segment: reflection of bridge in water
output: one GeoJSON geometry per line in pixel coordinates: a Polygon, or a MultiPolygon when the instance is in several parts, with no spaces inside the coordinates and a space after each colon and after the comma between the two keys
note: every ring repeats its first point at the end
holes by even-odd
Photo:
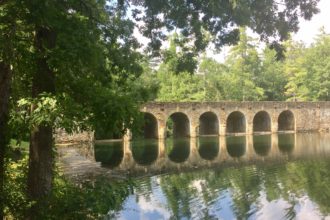
{"type": "Polygon", "coordinates": [[[276,134],[262,135],[203,137],[197,138],[148,140],[129,142],[117,142],[110,145],[104,143],[95,145],[95,155],[96,161],[101,162],[101,164],[114,170],[124,171],[128,171],[132,174],[145,173],[159,173],[171,171],[177,171],[190,170],[198,168],[237,166],[248,164],[256,164],[266,162],[274,162],[286,160],[294,160],[313,156],[317,157],[321,156],[330,155],[330,149],[326,146],[330,141],[330,135],[317,133],[291,133],[289,134],[276,134]]]}

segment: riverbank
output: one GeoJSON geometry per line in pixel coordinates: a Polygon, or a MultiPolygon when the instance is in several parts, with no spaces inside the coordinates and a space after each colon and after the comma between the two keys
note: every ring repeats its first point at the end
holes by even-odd
{"type": "Polygon", "coordinates": [[[81,148],[75,145],[57,145],[57,161],[59,170],[66,178],[75,183],[78,183],[83,181],[94,180],[100,177],[105,177],[110,179],[123,180],[127,179],[126,174],[117,173],[109,169],[102,167],[99,162],[97,162],[85,152],[81,152],[81,148]]]}

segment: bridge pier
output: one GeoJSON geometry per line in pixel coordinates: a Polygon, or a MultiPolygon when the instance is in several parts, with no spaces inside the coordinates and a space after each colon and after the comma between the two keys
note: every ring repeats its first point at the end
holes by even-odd
{"type": "Polygon", "coordinates": [[[226,123],[220,123],[219,130],[219,135],[221,136],[225,136],[226,134],[226,123]]]}
{"type": "Polygon", "coordinates": [[[254,131],[253,130],[253,122],[247,122],[246,127],[246,134],[248,135],[252,135],[254,131]]]}
{"type": "Polygon", "coordinates": [[[162,121],[158,121],[158,139],[165,139],[166,137],[166,123],[165,123],[162,121]]]}
{"type": "Polygon", "coordinates": [[[192,138],[196,138],[199,134],[198,133],[199,121],[193,120],[191,120],[190,127],[190,135],[188,135],[192,138]]]}
{"type": "Polygon", "coordinates": [[[272,120],[271,125],[271,131],[272,133],[276,133],[278,130],[278,121],[276,120],[272,120]]]}
{"type": "Polygon", "coordinates": [[[132,139],[132,134],[131,130],[127,129],[127,130],[123,137],[123,141],[126,142],[133,140],[132,139]]]}

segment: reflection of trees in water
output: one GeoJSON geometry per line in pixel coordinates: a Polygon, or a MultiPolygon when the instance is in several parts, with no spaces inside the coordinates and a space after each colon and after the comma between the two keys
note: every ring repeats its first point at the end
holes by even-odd
{"type": "Polygon", "coordinates": [[[244,156],[244,155],[246,151],[246,137],[244,136],[227,136],[226,139],[227,151],[231,157],[235,157],[238,158],[244,156]]]}
{"type": "Polygon", "coordinates": [[[289,154],[293,152],[295,143],[295,134],[278,134],[278,145],[279,149],[282,153],[286,153],[289,154]]]}
{"type": "Polygon", "coordinates": [[[119,166],[122,161],[124,153],[123,150],[123,143],[121,142],[111,142],[113,143],[101,144],[95,144],[94,147],[95,159],[97,162],[101,162],[102,166],[106,166],[112,168],[119,166]]]}
{"type": "Polygon", "coordinates": [[[219,137],[199,137],[199,141],[198,150],[200,157],[206,160],[212,160],[216,158],[219,152],[219,137]]]}
{"type": "Polygon", "coordinates": [[[271,149],[271,135],[259,135],[257,136],[253,136],[253,147],[256,153],[261,156],[267,156],[269,153],[271,149]]]}
{"type": "Polygon", "coordinates": [[[250,167],[245,167],[231,170],[231,172],[225,173],[225,178],[229,178],[231,183],[230,188],[232,193],[233,207],[233,211],[238,219],[246,219],[255,213],[251,212],[252,204],[256,202],[259,196],[259,192],[261,191],[261,179],[259,175],[255,175],[257,174],[253,166],[248,166],[250,167]]]}
{"type": "Polygon", "coordinates": [[[160,177],[160,186],[167,199],[167,203],[171,209],[174,218],[197,218],[204,218],[208,216],[210,212],[209,208],[215,201],[220,200],[227,189],[231,192],[231,206],[233,214],[239,219],[245,219],[254,214],[263,206],[260,203],[261,195],[265,194],[267,201],[269,202],[281,199],[286,200],[288,207],[281,211],[286,215],[282,217],[293,218],[296,216],[295,208],[301,200],[307,194],[311,200],[317,204],[324,215],[330,214],[330,208],[328,202],[330,199],[330,188],[328,184],[330,181],[330,162],[326,161],[314,162],[316,161],[296,161],[283,164],[275,164],[257,166],[253,165],[245,167],[233,168],[229,168],[219,171],[203,171],[192,173],[185,173],[172,175],[168,175],[160,177]],[[196,213],[196,209],[190,210],[195,207],[191,203],[192,198],[196,206],[200,207],[200,212],[196,213]],[[260,204],[261,206],[255,205],[260,204]]]}
{"type": "Polygon", "coordinates": [[[190,139],[187,138],[183,139],[170,138],[166,140],[166,152],[170,160],[177,163],[181,163],[187,160],[189,156],[190,152],[190,139]]]}
{"type": "Polygon", "coordinates": [[[136,163],[137,163],[141,165],[150,165],[156,161],[158,157],[159,148],[158,145],[158,141],[156,140],[145,140],[143,141],[136,141],[131,143],[131,149],[133,157],[136,163]]]}
{"type": "Polygon", "coordinates": [[[164,176],[161,180],[160,184],[161,188],[167,199],[168,204],[171,209],[173,216],[171,216],[175,219],[179,219],[185,217],[189,219],[191,216],[191,211],[189,207],[191,197],[194,193],[191,188],[187,186],[191,181],[194,175],[185,174],[183,179],[181,175],[177,174],[179,175],[164,176]]]}

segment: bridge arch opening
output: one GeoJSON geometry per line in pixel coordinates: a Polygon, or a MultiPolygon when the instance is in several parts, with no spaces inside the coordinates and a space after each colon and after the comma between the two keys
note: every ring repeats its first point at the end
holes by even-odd
{"type": "Polygon", "coordinates": [[[147,113],[144,113],[144,119],[143,134],[144,138],[149,139],[154,139],[158,138],[158,125],[156,117],[152,114],[150,113],[145,112],[147,113]]]}
{"type": "Polygon", "coordinates": [[[215,113],[211,112],[206,112],[202,114],[199,119],[199,135],[218,135],[219,133],[219,123],[218,118],[215,113]]]}
{"type": "Polygon", "coordinates": [[[166,126],[167,127],[166,132],[166,137],[172,137],[176,138],[181,137],[189,137],[190,135],[190,123],[188,117],[184,113],[180,112],[176,112],[171,115],[170,116],[167,121],[166,126]]]}
{"type": "Polygon", "coordinates": [[[253,123],[253,131],[256,132],[270,132],[271,130],[271,120],[269,114],[265,111],[260,111],[254,116],[253,123]]]}
{"type": "Polygon", "coordinates": [[[281,113],[278,118],[278,131],[294,131],[295,129],[295,122],[294,115],[290,110],[286,110],[281,113]]]}
{"type": "Polygon", "coordinates": [[[245,117],[243,113],[239,111],[234,111],[236,112],[232,112],[227,118],[226,127],[226,132],[229,133],[245,133],[246,131],[246,121],[245,117]]]}

